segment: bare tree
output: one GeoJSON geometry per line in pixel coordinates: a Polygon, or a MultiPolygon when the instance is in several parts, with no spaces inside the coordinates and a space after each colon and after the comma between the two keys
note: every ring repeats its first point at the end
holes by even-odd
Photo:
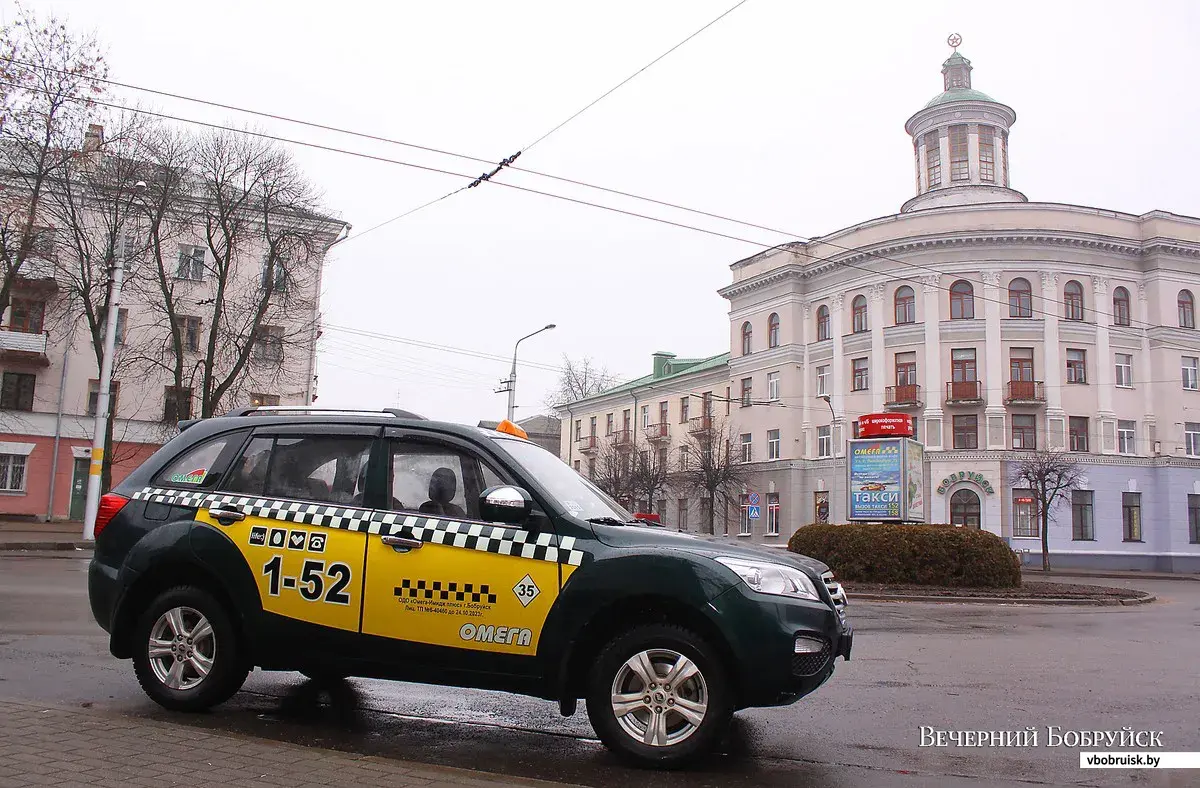
{"type": "Polygon", "coordinates": [[[104,85],[97,80],[107,76],[107,66],[94,37],[76,37],[54,15],[42,20],[22,7],[15,21],[0,30],[0,220],[0,318],[9,307],[14,287],[30,259],[49,254],[53,243],[53,228],[44,225],[43,204],[55,181],[62,178],[65,165],[80,154],[79,143],[84,139],[94,102],[104,95],[104,85]]]}
{"type": "Polygon", "coordinates": [[[625,441],[620,431],[604,438],[599,444],[596,458],[595,471],[592,481],[612,498],[624,506],[629,507],[634,493],[633,483],[634,465],[632,454],[632,446],[625,441]]]}
{"type": "Polygon", "coordinates": [[[573,360],[564,354],[563,359],[562,370],[554,388],[546,395],[545,404],[552,410],[597,394],[616,385],[616,377],[605,368],[596,364],[589,356],[578,360],[573,360]]]}
{"type": "Polygon", "coordinates": [[[1037,450],[1024,455],[1018,462],[1014,481],[1026,485],[1032,492],[1036,509],[1035,514],[1040,522],[1043,570],[1048,572],[1051,568],[1048,545],[1050,510],[1058,504],[1069,499],[1071,491],[1079,485],[1082,473],[1077,461],[1071,454],[1061,450],[1037,450]]]}
{"type": "Polygon", "coordinates": [[[687,460],[680,458],[680,467],[675,475],[676,483],[679,488],[698,494],[707,501],[707,534],[714,534],[715,510],[720,504],[726,512],[748,483],[749,472],[743,464],[740,449],[734,450],[734,427],[711,412],[693,419],[682,445],[687,460]]]}
{"type": "Polygon", "coordinates": [[[630,484],[631,491],[640,499],[646,501],[652,512],[655,501],[671,487],[676,467],[667,448],[653,446],[643,439],[633,462],[630,484]]]}

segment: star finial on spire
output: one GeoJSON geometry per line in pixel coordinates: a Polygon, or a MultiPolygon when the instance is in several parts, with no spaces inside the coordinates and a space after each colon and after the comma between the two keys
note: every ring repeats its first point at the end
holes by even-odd
{"type": "Polygon", "coordinates": [[[951,46],[956,52],[959,45],[960,46],[962,42],[962,36],[956,33],[951,33],[947,39],[947,44],[951,46]]]}

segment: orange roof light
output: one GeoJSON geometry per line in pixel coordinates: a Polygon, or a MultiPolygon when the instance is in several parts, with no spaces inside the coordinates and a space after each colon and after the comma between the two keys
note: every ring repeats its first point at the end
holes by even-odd
{"type": "Polygon", "coordinates": [[[497,425],[496,430],[498,432],[504,433],[528,440],[528,434],[521,428],[509,420],[505,419],[497,425]]]}

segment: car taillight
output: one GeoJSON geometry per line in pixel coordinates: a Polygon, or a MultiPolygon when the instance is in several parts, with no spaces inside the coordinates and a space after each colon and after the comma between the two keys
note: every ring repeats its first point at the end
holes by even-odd
{"type": "Polygon", "coordinates": [[[94,537],[98,537],[102,531],[130,500],[120,494],[108,493],[101,497],[94,527],[94,537]]]}

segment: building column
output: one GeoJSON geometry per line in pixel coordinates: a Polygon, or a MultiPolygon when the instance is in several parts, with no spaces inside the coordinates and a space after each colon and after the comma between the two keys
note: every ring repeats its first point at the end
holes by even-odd
{"type": "Polygon", "coordinates": [[[1001,320],[999,291],[1000,273],[988,270],[980,275],[984,285],[985,313],[985,365],[984,384],[986,392],[985,420],[986,424],[986,448],[1002,450],[1007,447],[1005,424],[1003,357],[1001,338],[1001,320]]]}
{"type": "Polygon", "coordinates": [[[979,128],[977,124],[968,124],[968,151],[969,183],[974,184],[980,184],[979,128]]]}
{"type": "Polygon", "coordinates": [[[885,315],[883,306],[885,291],[884,285],[876,284],[869,290],[869,313],[871,337],[871,378],[872,406],[873,412],[881,412],[884,407],[887,380],[886,371],[887,367],[883,332],[885,315]]]}
{"type": "Polygon", "coordinates": [[[791,456],[805,458],[810,456],[810,445],[815,446],[815,437],[813,437],[812,409],[819,401],[809,397],[810,385],[815,391],[815,380],[809,380],[816,372],[810,365],[806,338],[810,324],[812,308],[811,302],[803,302],[803,320],[796,333],[796,340],[801,349],[802,359],[798,367],[800,371],[800,401],[803,405],[801,430],[794,444],[795,448],[791,456]]]}
{"type": "Polygon", "coordinates": [[[1059,332],[1060,308],[1058,297],[1058,274],[1051,272],[1041,272],[1042,296],[1041,309],[1044,321],[1044,357],[1045,387],[1047,404],[1046,415],[1046,432],[1043,444],[1049,448],[1065,447],[1065,412],[1062,406],[1063,366],[1061,356],[1061,344],[1059,332]]]}
{"type": "MultiPolygon", "coordinates": [[[[1144,431],[1149,441],[1150,452],[1153,453],[1153,441],[1157,440],[1157,419],[1154,411],[1153,392],[1154,386],[1147,382],[1154,379],[1154,368],[1147,326],[1155,324],[1149,318],[1146,289],[1144,284],[1138,283],[1138,315],[1144,327],[1140,329],[1142,350],[1140,364],[1134,364],[1134,384],[1140,386],[1144,399],[1144,431]]],[[[1113,427],[1115,435],[1115,415],[1114,413],[1113,427]]],[[[1174,374],[1179,375],[1178,369],[1174,374]]]]}
{"type": "Polygon", "coordinates": [[[927,448],[937,450],[943,448],[943,394],[945,387],[941,366],[942,350],[939,333],[940,327],[939,315],[940,277],[935,274],[922,278],[924,301],[922,311],[925,338],[924,381],[926,406],[924,411],[925,441],[927,448]]]}
{"type": "Polygon", "coordinates": [[[951,185],[950,143],[949,145],[948,129],[938,129],[940,158],[941,166],[941,177],[940,186],[945,187],[951,185]]]}
{"type": "Polygon", "coordinates": [[[842,433],[845,421],[844,400],[844,392],[848,389],[850,377],[845,365],[844,350],[842,345],[844,329],[844,293],[837,293],[831,299],[831,320],[830,329],[833,346],[832,377],[831,382],[831,403],[834,416],[831,428],[831,438],[834,443],[834,456],[839,457],[844,456],[845,452],[842,433]]]}
{"type": "Polygon", "coordinates": [[[1096,317],[1096,358],[1094,362],[1096,382],[1098,386],[1098,416],[1102,419],[1115,417],[1113,406],[1114,362],[1111,352],[1110,341],[1111,316],[1108,311],[1111,307],[1107,278],[1093,276],[1092,281],[1094,294],[1093,311],[1096,317]]]}

